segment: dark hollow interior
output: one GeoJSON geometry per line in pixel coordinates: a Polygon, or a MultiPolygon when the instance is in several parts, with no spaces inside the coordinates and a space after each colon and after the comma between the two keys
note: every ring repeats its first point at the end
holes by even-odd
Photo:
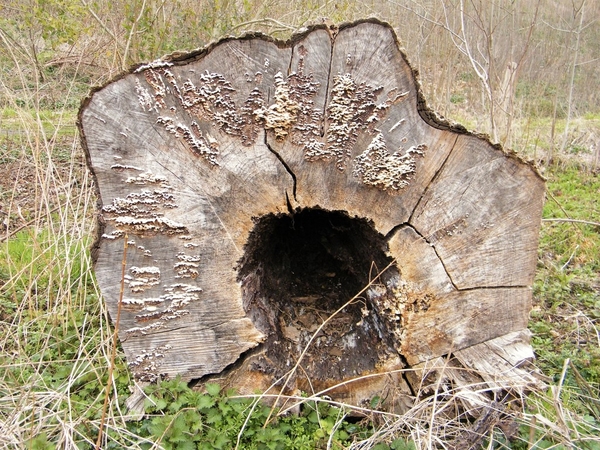
{"type": "MultiPolygon", "coordinates": [[[[264,353],[251,368],[278,377],[291,368],[320,324],[361,291],[379,272],[391,263],[385,238],[366,219],[352,218],[344,211],[329,211],[314,208],[283,215],[267,215],[258,219],[248,241],[239,268],[239,278],[242,283],[244,308],[256,327],[267,336],[263,345],[264,353]]],[[[374,369],[380,361],[395,353],[385,329],[385,322],[378,317],[378,312],[370,302],[368,292],[364,292],[331,319],[316,337],[302,361],[302,373],[313,381],[337,380],[355,376],[374,369]]],[[[397,268],[391,267],[374,284],[389,285],[398,275],[397,268]]]]}

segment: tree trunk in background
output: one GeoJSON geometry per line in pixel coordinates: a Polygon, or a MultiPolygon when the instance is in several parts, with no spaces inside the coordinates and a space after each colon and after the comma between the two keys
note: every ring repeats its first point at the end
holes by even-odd
{"type": "Polygon", "coordinates": [[[385,400],[383,407],[403,411],[432,367],[453,368],[438,375],[459,385],[465,378],[483,380],[492,389],[531,386],[536,380],[519,365],[533,356],[526,332],[544,191],[543,179],[531,166],[484,139],[443,121],[426,107],[413,74],[391,28],[373,19],[340,27],[317,26],[285,43],[260,35],[223,40],[201,51],[171,56],[136,68],[94,92],[83,104],[79,119],[90,168],[96,177],[101,204],[100,232],[95,257],[97,279],[113,319],[119,303],[122,238],[130,242],[119,335],[131,369],[137,380],[150,381],[179,375],[185,380],[216,381],[244,392],[265,391],[289,393],[326,391],[333,398],[357,405],[368,404],[375,395],[385,400]]]}

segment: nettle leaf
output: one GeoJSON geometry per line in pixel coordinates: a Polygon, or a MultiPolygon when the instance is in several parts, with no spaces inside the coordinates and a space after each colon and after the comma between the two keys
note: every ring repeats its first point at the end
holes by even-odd
{"type": "Polygon", "coordinates": [[[189,428],[189,432],[194,434],[202,430],[203,426],[202,416],[197,411],[193,410],[187,410],[183,412],[186,422],[189,428]]]}
{"type": "Polygon", "coordinates": [[[161,417],[157,417],[152,419],[151,423],[148,428],[151,434],[155,436],[162,436],[165,432],[170,422],[170,416],[163,416],[161,417]]]}
{"type": "Polygon", "coordinates": [[[380,403],[381,399],[381,397],[376,395],[371,399],[370,406],[373,409],[377,407],[380,403]]]}
{"type": "Polygon", "coordinates": [[[157,403],[150,398],[146,398],[144,401],[144,410],[147,412],[153,412],[155,407],[155,403],[157,403]]]}
{"type": "Polygon", "coordinates": [[[54,449],[57,447],[48,441],[46,433],[41,433],[31,440],[28,447],[33,450],[43,450],[41,449],[47,450],[54,449]]]}
{"type": "Polygon", "coordinates": [[[181,399],[179,399],[172,402],[168,405],[168,411],[172,413],[176,413],[181,410],[184,403],[185,402],[181,399]]]}
{"type": "Polygon", "coordinates": [[[194,407],[198,406],[200,399],[203,395],[202,393],[196,391],[190,390],[188,390],[188,391],[182,394],[181,397],[181,401],[187,406],[194,407]]]}
{"type": "Polygon", "coordinates": [[[291,431],[292,427],[290,424],[286,422],[283,422],[278,424],[278,428],[281,432],[281,433],[285,434],[291,431]]]}
{"type": "Polygon", "coordinates": [[[215,399],[206,395],[202,395],[198,400],[197,405],[200,410],[211,408],[216,404],[215,399]]]}
{"type": "Polygon", "coordinates": [[[386,444],[382,443],[379,443],[372,447],[372,450],[389,450],[390,447],[386,444]]]}
{"type": "Polygon", "coordinates": [[[174,442],[181,441],[187,439],[184,434],[188,428],[188,424],[187,424],[185,414],[178,414],[172,422],[169,430],[171,435],[170,439],[174,442]]]}
{"type": "Polygon", "coordinates": [[[225,433],[222,433],[217,435],[213,443],[213,447],[220,449],[225,448],[225,445],[229,443],[229,439],[225,433]]]}
{"type": "Polygon", "coordinates": [[[334,437],[339,440],[341,441],[345,441],[349,439],[349,435],[346,431],[342,430],[339,430],[335,432],[334,437]]]}
{"type": "Polygon", "coordinates": [[[222,422],[222,416],[219,410],[215,408],[211,408],[206,412],[207,422],[211,424],[220,423],[222,422]]]}
{"type": "Polygon", "coordinates": [[[219,384],[209,383],[208,382],[205,386],[206,390],[207,390],[208,394],[214,397],[218,395],[220,392],[221,388],[219,384]]]}
{"type": "Polygon", "coordinates": [[[178,449],[176,450],[196,450],[196,443],[190,440],[185,440],[187,441],[179,442],[178,444],[176,448],[178,449]]]}
{"type": "Polygon", "coordinates": [[[329,433],[333,430],[334,424],[334,419],[330,417],[326,417],[328,418],[323,419],[320,424],[323,429],[328,433],[329,433]]]}
{"type": "Polygon", "coordinates": [[[416,447],[413,441],[408,441],[408,442],[401,438],[394,440],[390,446],[391,449],[396,450],[416,450],[416,447]]]}
{"type": "Polygon", "coordinates": [[[160,411],[164,410],[167,406],[168,404],[166,400],[161,398],[152,398],[152,400],[154,403],[154,408],[156,411],[160,411]]]}
{"type": "Polygon", "coordinates": [[[236,414],[240,414],[244,412],[245,410],[249,408],[248,402],[246,402],[241,399],[230,399],[229,402],[233,410],[236,414]]]}
{"type": "Polygon", "coordinates": [[[229,403],[228,401],[224,400],[222,401],[220,401],[218,405],[223,415],[230,415],[233,408],[229,403]]]}

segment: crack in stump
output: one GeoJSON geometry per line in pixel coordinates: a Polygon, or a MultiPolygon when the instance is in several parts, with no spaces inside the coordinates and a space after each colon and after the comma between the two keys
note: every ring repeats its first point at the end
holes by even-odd
{"type": "MultiPolygon", "coordinates": [[[[295,174],[290,167],[279,153],[275,150],[271,146],[268,141],[268,136],[265,130],[264,139],[264,143],[268,149],[280,162],[291,177],[293,181],[293,187],[292,192],[293,198],[297,203],[296,191],[297,193],[297,179],[295,174]]],[[[286,190],[286,202],[289,210],[291,206],[288,195],[286,190]]]]}

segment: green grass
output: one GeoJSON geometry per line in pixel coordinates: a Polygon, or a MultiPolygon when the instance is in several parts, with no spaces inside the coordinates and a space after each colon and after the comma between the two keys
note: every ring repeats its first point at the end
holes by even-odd
{"type": "MultiPolygon", "coordinates": [[[[532,341],[537,357],[537,364],[556,386],[560,386],[564,406],[572,415],[580,418],[580,426],[597,430],[600,425],[600,273],[600,227],[581,223],[548,221],[543,224],[540,237],[539,260],[534,287],[534,308],[531,315],[530,328],[533,333],[532,341]]],[[[596,175],[571,165],[564,167],[552,167],[546,174],[548,178],[548,198],[544,210],[544,217],[548,219],[565,218],[600,223],[600,181],[596,175]]],[[[540,402],[542,410],[549,411],[548,402],[552,403],[553,399],[540,402]]],[[[599,448],[596,440],[596,447],[589,443],[582,443],[576,448],[599,448]]],[[[579,433],[574,429],[573,434],[579,433]]]]}
{"type": "MultiPolygon", "coordinates": [[[[93,422],[100,419],[105,384],[109,381],[105,347],[109,337],[108,319],[95,290],[88,251],[89,239],[71,239],[47,228],[36,232],[30,229],[22,231],[2,245],[0,256],[2,288],[0,292],[0,325],[1,329],[0,354],[0,418],[5,428],[0,439],[2,445],[14,444],[14,448],[47,448],[67,446],[68,440],[85,443],[97,430],[93,422]]],[[[122,356],[117,359],[117,369],[114,381],[121,398],[126,398],[130,379],[122,356]]]]}
{"type": "MultiPolygon", "coordinates": [[[[153,58],[172,50],[199,46],[235,27],[235,34],[254,27],[283,38],[293,29],[326,15],[340,22],[374,12],[375,3],[317,2],[286,4],[278,24],[267,20],[244,26],[243,21],[271,15],[275,2],[263,2],[257,10],[231,2],[216,1],[207,15],[195,9],[167,8],[138,15],[139,2],[121,17],[111,8],[96,11],[112,32],[114,23],[124,23],[113,42],[101,27],[71,51],[82,56],[67,63],[53,63],[61,33],[79,32],[97,23],[89,14],[84,24],[71,19],[87,12],[81,5],[62,22],[40,23],[50,9],[39,8],[32,12],[35,27],[25,27],[21,37],[1,19],[0,33],[10,30],[15,41],[0,41],[0,165],[25,179],[0,191],[1,220],[9,220],[11,235],[3,229],[0,242],[0,448],[16,449],[93,448],[98,435],[107,383],[110,387],[104,448],[126,449],[157,448],[233,448],[240,438],[240,448],[358,448],[379,450],[433,448],[437,440],[464,430],[468,422],[444,417],[444,411],[462,407],[462,392],[448,392],[442,405],[435,396],[424,397],[403,417],[373,413],[359,424],[347,418],[348,409],[321,399],[310,399],[297,416],[278,416],[252,396],[241,398],[208,384],[206,392],[195,392],[179,380],[167,380],[145,387],[144,419],[134,421],[125,404],[133,386],[124,355],[118,347],[112,377],[108,376],[114,337],[111,323],[94,279],[89,252],[95,222],[92,183],[84,169],[75,123],[78,107],[90,86],[101,83],[132,62],[153,58]],[[41,32],[51,27],[45,50],[38,54],[42,68],[37,74],[29,52],[41,32]],[[31,187],[30,192],[16,192],[21,185],[31,187]],[[127,54],[125,50],[128,35],[132,40],[127,54]]],[[[600,229],[594,225],[547,221],[542,226],[530,326],[537,365],[548,378],[548,391],[532,393],[523,405],[511,405],[505,416],[520,426],[510,440],[497,426],[484,443],[490,449],[600,449],[600,229]]],[[[514,117],[512,142],[507,143],[526,157],[543,161],[548,182],[548,196],[543,217],[600,222],[600,180],[580,158],[588,156],[600,129],[599,112],[589,111],[572,121],[566,154],[557,154],[566,126],[563,110],[553,123],[551,95],[531,96],[523,89],[517,98],[529,104],[530,114],[514,117]]],[[[462,72],[461,80],[468,84],[450,97],[451,116],[473,129],[487,123],[487,115],[471,106],[464,91],[479,91],[472,71],[462,72]]],[[[466,400],[490,401],[472,392],[466,400]]],[[[61,1],[51,5],[72,5],[61,1]]]]}
{"type": "Polygon", "coordinates": [[[90,269],[86,255],[90,242],[90,237],[71,243],[68,248],[61,248],[61,243],[56,241],[47,229],[43,229],[38,232],[30,228],[19,232],[5,243],[0,251],[0,277],[6,281],[1,292],[0,297],[5,305],[10,304],[10,310],[5,310],[0,307],[0,318],[6,319],[12,316],[19,306],[26,307],[29,312],[40,310],[52,310],[56,303],[64,300],[64,284],[65,280],[71,280],[74,286],[69,294],[77,296],[75,289],[90,269]],[[80,264],[83,260],[85,267],[80,264]]]}
{"type": "Polygon", "coordinates": [[[77,109],[46,109],[36,110],[35,108],[21,107],[7,107],[0,109],[0,143],[16,136],[25,135],[33,129],[38,129],[42,132],[49,138],[62,138],[75,136],[76,130],[75,121],[77,113],[77,109]]]}

